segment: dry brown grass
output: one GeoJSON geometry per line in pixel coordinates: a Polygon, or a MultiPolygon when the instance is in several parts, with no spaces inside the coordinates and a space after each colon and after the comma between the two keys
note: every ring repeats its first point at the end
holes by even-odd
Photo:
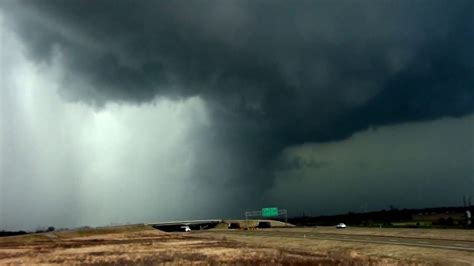
{"type": "Polygon", "coordinates": [[[165,233],[146,226],[138,226],[136,227],[110,228],[52,233],[2,238],[0,242],[0,264],[102,264],[153,264],[157,263],[180,264],[207,264],[212,263],[255,264],[363,264],[362,259],[335,255],[331,255],[278,248],[257,246],[231,240],[194,236],[184,233],[165,233]]]}
{"type": "Polygon", "coordinates": [[[424,249],[387,245],[380,246],[376,245],[307,239],[294,239],[259,236],[245,236],[222,231],[202,231],[195,233],[166,233],[141,224],[133,226],[117,227],[61,232],[57,232],[0,238],[0,264],[102,264],[155,264],[159,263],[170,264],[256,264],[347,265],[446,264],[469,264],[468,259],[473,259],[473,254],[458,252],[443,252],[439,250],[424,249]]]}
{"type": "MultiPolygon", "coordinates": [[[[376,264],[400,264],[405,265],[409,264],[420,265],[474,265],[474,252],[426,248],[384,244],[378,244],[315,239],[296,237],[279,237],[275,234],[269,235],[255,234],[251,231],[239,233],[238,232],[220,231],[212,231],[194,232],[201,236],[205,236],[215,238],[219,237],[246,243],[252,245],[263,247],[282,248],[315,254],[325,255],[331,258],[335,253],[339,257],[349,257],[376,264]]],[[[431,232],[407,232],[403,230],[397,233],[397,229],[385,231],[373,231],[369,228],[363,228],[351,230],[340,230],[329,228],[291,228],[289,229],[265,229],[266,231],[275,232],[308,232],[368,235],[401,236],[407,234],[412,237],[428,236],[438,239],[454,239],[463,231],[449,232],[437,231],[431,232]]],[[[469,236],[465,236],[465,240],[469,240],[469,236]]],[[[472,231],[467,231],[468,235],[472,231]]]]}
{"type": "MultiPolygon", "coordinates": [[[[334,227],[322,226],[318,227],[294,228],[290,230],[293,232],[299,231],[297,232],[323,233],[340,234],[363,235],[386,236],[402,237],[435,239],[454,240],[459,240],[474,241],[474,230],[452,229],[428,229],[392,228],[375,228],[353,227],[349,227],[345,229],[337,229],[334,227]]],[[[273,229],[277,231],[281,229],[273,229]]]]}

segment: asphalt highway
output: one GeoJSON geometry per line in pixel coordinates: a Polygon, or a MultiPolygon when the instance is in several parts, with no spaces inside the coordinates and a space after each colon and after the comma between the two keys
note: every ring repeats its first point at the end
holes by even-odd
{"type": "MultiPolygon", "coordinates": [[[[213,231],[217,233],[236,234],[252,237],[253,236],[259,236],[285,238],[303,238],[310,239],[329,240],[381,244],[398,245],[418,247],[434,248],[465,251],[474,252],[474,241],[456,240],[445,240],[441,239],[419,238],[383,236],[346,234],[342,233],[327,233],[305,232],[300,232],[288,230],[264,230],[254,230],[250,231],[238,230],[213,231]]],[[[209,233],[210,231],[205,232],[209,233]]]]}

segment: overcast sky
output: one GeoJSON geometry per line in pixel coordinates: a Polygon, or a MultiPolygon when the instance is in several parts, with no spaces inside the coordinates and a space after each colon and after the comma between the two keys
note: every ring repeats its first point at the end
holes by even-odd
{"type": "Polygon", "coordinates": [[[24,1],[0,0],[0,230],[31,229],[52,225],[58,227],[203,218],[243,217],[243,211],[272,206],[288,209],[290,215],[318,215],[382,209],[391,206],[406,208],[461,205],[463,195],[474,196],[474,1],[387,1],[360,2],[354,1],[149,1],[24,1]]]}

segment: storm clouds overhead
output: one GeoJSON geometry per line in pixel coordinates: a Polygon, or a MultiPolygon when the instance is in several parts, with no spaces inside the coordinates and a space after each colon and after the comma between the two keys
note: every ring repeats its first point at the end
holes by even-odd
{"type": "Polygon", "coordinates": [[[258,209],[267,205],[283,207],[298,214],[303,211],[322,214],[382,208],[392,205],[409,208],[460,204],[463,195],[474,195],[474,38],[473,1],[282,1],[4,1],[0,2],[1,57],[0,126],[0,226],[10,229],[50,225],[69,226],[207,217],[240,217],[245,210],[258,209]]]}

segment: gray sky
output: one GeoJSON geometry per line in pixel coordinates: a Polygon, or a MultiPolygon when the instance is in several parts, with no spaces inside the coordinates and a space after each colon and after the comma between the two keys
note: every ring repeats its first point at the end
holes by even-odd
{"type": "Polygon", "coordinates": [[[472,1],[378,1],[372,4],[349,1],[302,1],[292,5],[284,1],[196,1],[154,2],[100,1],[90,4],[79,1],[0,1],[1,63],[0,126],[0,229],[34,229],[39,226],[53,225],[57,227],[215,217],[240,217],[244,211],[269,206],[287,207],[293,216],[304,212],[315,215],[386,208],[390,205],[409,208],[462,204],[462,195],[474,195],[474,89],[474,27],[471,15],[474,8],[472,1]]]}

